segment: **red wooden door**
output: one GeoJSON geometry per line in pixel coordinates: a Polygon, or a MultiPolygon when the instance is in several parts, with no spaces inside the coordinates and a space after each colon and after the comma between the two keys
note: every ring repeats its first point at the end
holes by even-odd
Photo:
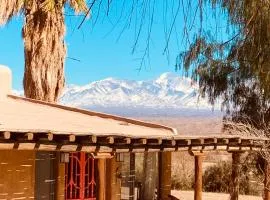
{"type": "Polygon", "coordinates": [[[66,178],[65,199],[68,200],[96,200],[96,192],[95,171],[95,162],[93,158],[92,158],[90,154],[82,153],[71,153],[70,156],[69,163],[66,164],[66,178]]]}

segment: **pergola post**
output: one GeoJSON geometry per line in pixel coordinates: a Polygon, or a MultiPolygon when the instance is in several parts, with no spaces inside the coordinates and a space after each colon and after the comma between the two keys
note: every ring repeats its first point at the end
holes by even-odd
{"type": "Polygon", "coordinates": [[[231,178],[230,195],[230,199],[233,200],[238,200],[239,196],[239,190],[240,180],[239,180],[241,168],[241,152],[233,152],[232,155],[232,171],[231,178]]]}
{"type": "Polygon", "coordinates": [[[118,183],[117,176],[117,172],[118,164],[116,160],[116,159],[115,155],[114,157],[110,159],[106,159],[106,184],[106,200],[108,199],[112,200],[116,200],[120,199],[120,184],[118,183]]]}
{"type": "Polygon", "coordinates": [[[105,175],[106,171],[105,166],[106,168],[105,161],[107,160],[103,159],[98,159],[97,166],[98,164],[98,185],[97,189],[98,188],[97,196],[98,198],[96,199],[101,200],[105,200],[105,188],[106,190],[105,181],[105,177],[106,177],[105,175]]]}
{"type": "Polygon", "coordinates": [[[130,153],[130,173],[129,177],[130,175],[129,179],[130,183],[129,184],[129,199],[132,200],[134,199],[135,191],[135,153],[130,153]]]}
{"type": "Polygon", "coordinates": [[[144,174],[142,188],[142,199],[145,200],[151,200],[155,198],[155,191],[157,184],[156,186],[157,164],[157,156],[155,152],[145,152],[144,155],[144,174]]]}
{"type": "Polygon", "coordinates": [[[60,152],[56,152],[55,157],[56,155],[54,166],[56,182],[55,195],[55,199],[58,200],[64,200],[65,196],[65,163],[61,163],[60,160],[60,152]]]}
{"type": "Polygon", "coordinates": [[[264,172],[265,176],[264,183],[264,200],[270,200],[270,162],[267,160],[265,160],[264,167],[264,172]]]}
{"type": "Polygon", "coordinates": [[[204,154],[201,152],[192,152],[193,157],[194,155],[195,163],[195,176],[194,193],[194,200],[202,200],[202,186],[203,188],[202,177],[203,173],[202,166],[204,154]]]}
{"type": "Polygon", "coordinates": [[[170,152],[160,152],[159,155],[158,163],[159,165],[159,184],[158,195],[158,199],[167,200],[169,199],[169,195],[171,194],[171,165],[172,153],[170,152]]]}

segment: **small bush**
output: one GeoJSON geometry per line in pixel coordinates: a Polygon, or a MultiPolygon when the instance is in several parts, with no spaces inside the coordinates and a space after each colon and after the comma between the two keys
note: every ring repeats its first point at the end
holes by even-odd
{"type": "MultiPolygon", "coordinates": [[[[232,170],[231,165],[232,167],[231,163],[227,162],[222,162],[217,164],[206,169],[204,173],[203,180],[203,186],[204,191],[209,192],[217,192],[228,193],[230,192],[231,176],[232,170]]],[[[256,195],[260,194],[260,189],[259,191],[257,187],[252,184],[250,180],[252,175],[252,166],[247,167],[247,165],[242,165],[241,169],[240,184],[240,194],[251,195],[256,195]]]]}
{"type": "Polygon", "coordinates": [[[205,172],[203,177],[203,181],[204,191],[211,192],[218,192],[227,193],[229,192],[229,188],[231,176],[231,164],[229,164],[225,162],[221,162],[221,163],[215,165],[207,168],[205,172]]]}
{"type": "Polygon", "coordinates": [[[192,188],[194,181],[194,158],[191,156],[186,152],[175,152],[177,153],[173,153],[172,162],[172,189],[181,190],[192,190],[192,188]]]}

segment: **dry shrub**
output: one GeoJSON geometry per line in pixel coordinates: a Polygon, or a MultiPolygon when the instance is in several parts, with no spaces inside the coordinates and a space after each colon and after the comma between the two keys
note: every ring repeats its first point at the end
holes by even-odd
{"type": "MultiPolygon", "coordinates": [[[[214,192],[229,193],[230,189],[230,185],[232,169],[232,165],[231,162],[220,162],[216,164],[207,168],[204,173],[203,178],[203,187],[204,191],[209,192],[214,192]]],[[[251,195],[260,195],[262,191],[261,180],[262,180],[262,176],[261,172],[257,168],[257,156],[253,154],[250,154],[243,157],[241,161],[241,176],[239,177],[240,183],[240,194],[251,195]]]]}
{"type": "Polygon", "coordinates": [[[187,153],[189,152],[176,152],[172,154],[172,189],[183,190],[191,190],[192,188],[194,177],[194,158],[187,153]]]}

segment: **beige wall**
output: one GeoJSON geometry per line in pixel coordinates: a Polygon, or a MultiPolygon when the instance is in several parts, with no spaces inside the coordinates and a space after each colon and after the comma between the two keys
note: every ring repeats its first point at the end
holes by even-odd
{"type": "Polygon", "coordinates": [[[7,150],[1,150],[0,153],[0,199],[34,199],[34,191],[35,169],[35,151],[29,151],[7,150]]]}

